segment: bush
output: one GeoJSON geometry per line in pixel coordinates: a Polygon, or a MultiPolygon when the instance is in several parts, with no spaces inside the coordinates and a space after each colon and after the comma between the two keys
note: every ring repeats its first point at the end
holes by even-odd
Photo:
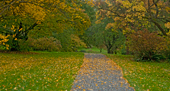
{"type": "Polygon", "coordinates": [[[161,60],[165,60],[167,58],[163,55],[155,54],[156,55],[152,55],[152,59],[158,62],[161,60]]]}
{"type": "Polygon", "coordinates": [[[19,39],[18,41],[19,47],[19,51],[31,51],[32,50],[29,46],[28,41],[22,40],[24,39],[19,39]]]}
{"type": "Polygon", "coordinates": [[[86,44],[77,36],[72,34],[71,37],[71,46],[73,51],[75,51],[79,48],[82,47],[87,48],[86,44]]]}
{"type": "Polygon", "coordinates": [[[45,37],[37,39],[29,38],[28,41],[29,45],[28,43],[29,47],[30,47],[34,50],[47,51],[59,51],[61,47],[60,41],[53,37],[47,38],[48,37],[45,37]]]}
{"type": "Polygon", "coordinates": [[[165,56],[166,56],[166,57],[170,62],[170,36],[168,35],[167,37],[166,35],[168,49],[163,51],[165,56]]]}
{"type": "Polygon", "coordinates": [[[80,39],[78,35],[76,35],[71,32],[64,30],[64,32],[62,33],[60,33],[54,36],[59,40],[60,40],[62,46],[62,50],[60,51],[67,52],[77,51],[78,48],[83,48],[81,47],[86,48],[86,44],[80,39]]]}
{"type": "Polygon", "coordinates": [[[164,54],[162,52],[162,51],[167,50],[168,47],[167,46],[166,39],[161,36],[157,35],[159,34],[155,32],[152,32],[152,33],[147,30],[143,30],[145,31],[138,31],[133,33],[128,36],[127,46],[128,46],[130,51],[134,54],[135,58],[139,60],[156,60],[161,59],[155,56],[160,55],[164,54]]]}

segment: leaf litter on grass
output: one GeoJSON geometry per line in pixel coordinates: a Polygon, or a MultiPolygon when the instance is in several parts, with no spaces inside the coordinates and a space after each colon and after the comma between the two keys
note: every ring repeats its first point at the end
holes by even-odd
{"type": "Polygon", "coordinates": [[[159,62],[161,63],[155,62],[137,62],[132,60],[132,57],[124,55],[106,55],[123,68],[124,77],[128,80],[132,87],[133,85],[137,91],[170,91],[170,85],[169,80],[170,82],[170,77],[169,72],[170,74],[170,68],[169,63],[165,62],[159,62]]]}
{"type": "MultiPolygon", "coordinates": [[[[76,75],[79,68],[83,61],[83,54],[76,54],[79,56],[73,55],[68,56],[66,52],[65,55],[67,55],[67,57],[43,57],[47,54],[41,54],[41,56],[35,56],[25,55],[25,56],[18,54],[1,54],[0,57],[1,58],[0,63],[0,90],[46,90],[69,90],[76,75]]],[[[56,54],[55,54],[56,56],[58,55],[56,54]]]]}

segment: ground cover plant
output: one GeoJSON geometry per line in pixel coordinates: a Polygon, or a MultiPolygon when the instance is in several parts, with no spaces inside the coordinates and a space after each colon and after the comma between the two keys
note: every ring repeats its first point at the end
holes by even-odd
{"type": "Polygon", "coordinates": [[[170,82],[169,84],[170,78],[170,63],[168,62],[161,62],[163,63],[157,62],[138,62],[131,60],[133,59],[132,56],[118,55],[106,55],[110,58],[120,66],[122,67],[123,71],[124,77],[129,81],[130,85],[134,87],[136,91],[170,91],[170,82]]]}
{"type": "Polygon", "coordinates": [[[43,91],[52,90],[56,91],[65,90],[70,90],[75,77],[83,61],[83,53],[78,53],[70,52],[64,53],[66,52],[54,52],[48,53],[50,52],[24,53],[18,53],[12,52],[10,53],[0,53],[0,91],[9,90],[16,90],[20,91],[25,90],[38,90],[43,91]]]}

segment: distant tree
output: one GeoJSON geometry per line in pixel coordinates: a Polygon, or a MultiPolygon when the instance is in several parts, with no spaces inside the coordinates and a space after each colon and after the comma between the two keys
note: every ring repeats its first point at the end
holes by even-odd
{"type": "Polygon", "coordinates": [[[86,31],[88,31],[87,35],[88,33],[90,43],[98,48],[104,48],[104,45],[107,49],[107,51],[109,54],[113,54],[113,52],[116,53],[116,50],[124,43],[125,39],[125,38],[122,32],[120,31],[122,30],[113,30],[110,28],[106,28],[106,25],[113,20],[110,19],[108,18],[105,19],[103,19],[102,23],[98,24],[96,24],[92,26],[86,31]]]}

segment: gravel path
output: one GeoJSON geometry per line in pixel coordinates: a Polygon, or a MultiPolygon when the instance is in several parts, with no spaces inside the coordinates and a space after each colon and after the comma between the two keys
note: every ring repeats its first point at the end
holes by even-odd
{"type": "Polygon", "coordinates": [[[81,67],[72,87],[71,91],[133,91],[135,90],[131,87],[130,87],[128,82],[123,78],[122,73],[122,72],[119,66],[118,66],[111,60],[104,55],[100,54],[85,53],[84,62],[81,67]]]}

